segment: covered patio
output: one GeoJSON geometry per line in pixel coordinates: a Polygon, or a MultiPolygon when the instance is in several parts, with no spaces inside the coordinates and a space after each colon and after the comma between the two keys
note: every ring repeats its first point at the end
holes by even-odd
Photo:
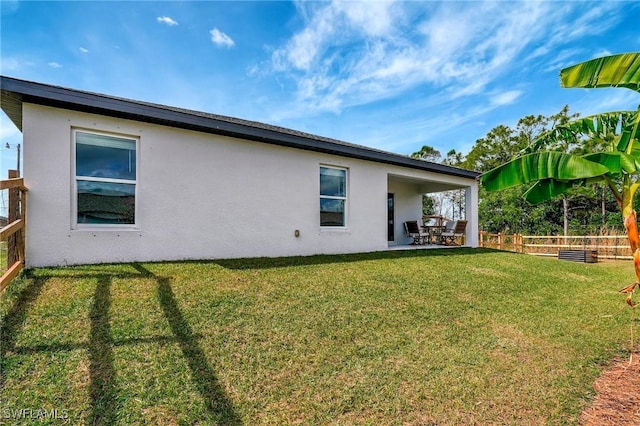
{"type": "Polygon", "coordinates": [[[448,191],[458,190],[464,193],[457,212],[445,216],[442,225],[445,219],[467,221],[462,240],[462,246],[477,246],[478,241],[478,188],[476,180],[470,185],[469,179],[460,179],[455,176],[448,176],[445,181],[441,175],[433,178],[429,177],[388,174],[388,246],[390,250],[442,248],[455,246],[444,245],[440,239],[430,235],[424,244],[415,244],[414,239],[408,235],[405,229],[405,222],[412,221],[417,221],[419,226],[426,233],[423,211],[423,195],[442,193],[448,191]]]}

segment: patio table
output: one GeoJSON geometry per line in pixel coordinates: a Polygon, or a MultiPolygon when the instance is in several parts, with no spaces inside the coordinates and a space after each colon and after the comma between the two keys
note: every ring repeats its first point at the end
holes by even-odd
{"type": "Polygon", "coordinates": [[[428,234],[429,234],[427,242],[429,244],[434,244],[438,242],[438,238],[442,232],[443,230],[444,232],[445,226],[443,225],[426,225],[423,227],[428,234]]]}

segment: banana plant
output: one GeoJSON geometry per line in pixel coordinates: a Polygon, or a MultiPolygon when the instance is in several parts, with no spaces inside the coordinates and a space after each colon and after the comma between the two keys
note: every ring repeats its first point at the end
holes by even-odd
{"type": "MultiPolygon", "coordinates": [[[[635,289],[640,287],[640,236],[638,230],[637,215],[633,207],[633,199],[640,186],[640,105],[636,111],[622,111],[603,113],[578,119],[555,127],[538,138],[518,156],[510,161],[480,176],[480,182],[487,191],[495,191],[519,185],[532,184],[524,196],[530,203],[540,203],[580,186],[598,183],[606,185],[613,193],[621,211],[634,262],[636,277],[635,281],[619,291],[627,294],[626,303],[634,307],[632,296],[635,289]]],[[[617,87],[630,89],[640,94],[640,53],[627,53],[594,59],[560,70],[561,87],[589,88],[617,87]]]]}

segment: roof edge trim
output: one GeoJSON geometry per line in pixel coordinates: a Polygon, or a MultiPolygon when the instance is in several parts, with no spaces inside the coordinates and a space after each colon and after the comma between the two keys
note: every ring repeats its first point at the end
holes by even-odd
{"type": "Polygon", "coordinates": [[[367,147],[256,122],[183,109],[83,91],[8,77],[0,75],[0,90],[17,94],[1,106],[4,110],[17,108],[16,103],[32,103],[83,112],[92,113],[203,132],[245,139],[265,143],[382,163],[426,171],[472,179],[476,179],[480,173],[446,165],[426,161],[367,147]],[[12,101],[15,105],[6,105],[12,101]]]}

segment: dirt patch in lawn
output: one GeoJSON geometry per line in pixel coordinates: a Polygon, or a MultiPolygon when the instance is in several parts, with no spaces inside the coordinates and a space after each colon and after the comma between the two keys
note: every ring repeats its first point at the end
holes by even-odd
{"type": "Polygon", "coordinates": [[[613,366],[607,370],[596,380],[594,387],[598,394],[592,404],[582,412],[579,423],[586,426],[615,425],[640,425],[640,346],[633,353],[631,364],[629,358],[617,360],[613,366]]]}

